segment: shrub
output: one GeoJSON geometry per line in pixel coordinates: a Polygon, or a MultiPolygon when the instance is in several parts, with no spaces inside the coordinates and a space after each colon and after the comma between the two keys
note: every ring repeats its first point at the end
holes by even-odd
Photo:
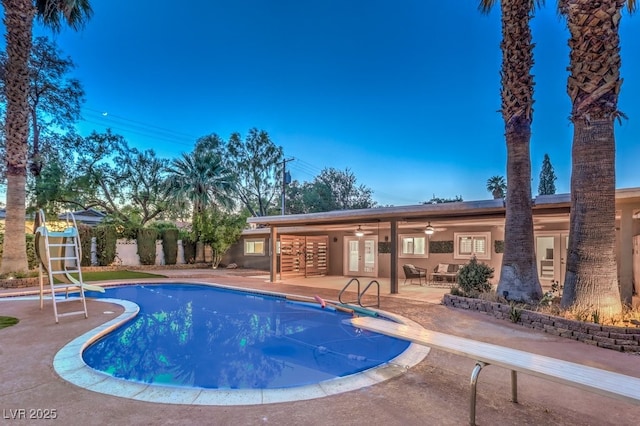
{"type": "Polygon", "coordinates": [[[451,239],[451,241],[429,241],[429,253],[454,253],[454,243],[451,239]]]}
{"type": "Polygon", "coordinates": [[[147,227],[157,230],[160,236],[167,230],[177,229],[175,224],[173,222],[165,221],[155,221],[157,222],[153,222],[147,227]]]}
{"type": "Polygon", "coordinates": [[[155,229],[149,228],[143,228],[138,230],[137,239],[137,249],[141,265],[154,265],[156,256],[156,240],[159,232],[155,229]]]}
{"type": "Polygon", "coordinates": [[[165,264],[170,265],[175,265],[177,262],[177,252],[178,230],[174,228],[175,229],[165,229],[162,233],[162,241],[165,263],[165,264]]]}
{"type": "Polygon", "coordinates": [[[494,269],[484,263],[479,263],[474,255],[468,263],[462,266],[458,272],[457,279],[458,286],[465,295],[475,297],[481,293],[487,292],[491,290],[491,285],[488,280],[494,277],[494,269]]]}
{"type": "Polygon", "coordinates": [[[182,238],[182,243],[184,251],[184,259],[186,263],[191,264],[195,263],[196,251],[196,241],[193,241],[189,236],[182,238]]]}
{"type": "Polygon", "coordinates": [[[97,259],[99,266],[107,266],[113,263],[116,253],[116,249],[117,235],[115,226],[111,225],[102,225],[95,228],[97,259]]]}
{"type": "Polygon", "coordinates": [[[38,262],[37,256],[35,250],[35,235],[31,234],[26,234],[26,247],[27,253],[28,269],[34,269],[38,267],[38,262]]]}
{"type": "Polygon", "coordinates": [[[82,251],[81,266],[91,266],[91,245],[93,233],[92,234],[92,229],[90,226],[83,224],[78,224],[77,227],[82,251]]]}
{"type": "MultiPolygon", "coordinates": [[[[25,234],[26,245],[27,259],[29,269],[33,269],[38,267],[38,262],[37,257],[35,251],[35,236],[32,234],[25,234]]],[[[0,234],[0,261],[3,253],[3,244],[4,234],[0,234]]]]}
{"type": "Polygon", "coordinates": [[[516,323],[520,322],[521,318],[522,311],[525,307],[525,305],[520,304],[516,304],[512,302],[511,301],[510,306],[509,317],[512,322],[516,323]]]}

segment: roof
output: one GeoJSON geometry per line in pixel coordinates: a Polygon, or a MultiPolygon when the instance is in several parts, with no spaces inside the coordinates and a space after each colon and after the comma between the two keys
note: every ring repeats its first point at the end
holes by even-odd
{"type": "MultiPolygon", "coordinates": [[[[301,214],[255,217],[248,218],[247,222],[252,228],[279,227],[299,227],[346,224],[373,223],[396,221],[405,222],[450,220],[460,218],[504,218],[505,210],[504,198],[487,200],[401,206],[382,207],[365,209],[347,210],[301,214]]],[[[533,199],[533,212],[534,216],[538,215],[568,213],[571,205],[571,198],[569,193],[564,194],[542,195],[533,199]]],[[[640,208],[640,188],[616,189],[616,205],[623,204],[635,204],[636,208],[640,208]]]]}
{"type": "MultiPolygon", "coordinates": [[[[74,216],[76,221],[82,223],[89,225],[93,225],[101,223],[107,213],[91,208],[90,209],[71,212],[74,216]]],[[[65,220],[67,213],[63,213],[57,216],[59,220],[65,220]]]]}

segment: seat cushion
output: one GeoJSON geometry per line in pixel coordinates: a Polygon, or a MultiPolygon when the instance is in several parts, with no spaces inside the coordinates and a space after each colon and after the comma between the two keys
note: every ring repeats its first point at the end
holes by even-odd
{"type": "Polygon", "coordinates": [[[447,272],[452,273],[457,273],[459,270],[463,265],[461,264],[450,264],[447,272]]]}

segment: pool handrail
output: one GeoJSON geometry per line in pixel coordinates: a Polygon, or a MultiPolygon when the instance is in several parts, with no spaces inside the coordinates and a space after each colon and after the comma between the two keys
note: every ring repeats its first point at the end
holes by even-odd
{"type": "Polygon", "coordinates": [[[350,304],[357,303],[361,307],[365,308],[368,307],[380,307],[380,285],[378,281],[374,280],[370,281],[368,285],[360,292],[360,281],[356,278],[352,278],[343,288],[339,293],[338,299],[341,304],[350,304]],[[377,285],[377,304],[373,305],[368,305],[366,306],[362,304],[362,298],[367,291],[374,283],[377,285]],[[357,299],[352,301],[342,301],[342,295],[347,289],[354,281],[357,283],[357,299]]]}

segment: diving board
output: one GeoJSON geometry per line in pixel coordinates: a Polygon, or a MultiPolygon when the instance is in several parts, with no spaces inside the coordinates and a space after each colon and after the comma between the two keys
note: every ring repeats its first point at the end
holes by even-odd
{"type": "Polygon", "coordinates": [[[349,320],[354,327],[372,331],[405,340],[418,344],[473,359],[476,363],[471,375],[470,390],[470,414],[469,423],[475,426],[477,380],[481,369],[488,365],[499,366],[511,370],[511,381],[512,401],[517,403],[517,372],[524,373],[627,402],[640,405],[640,378],[553,358],[524,351],[447,334],[379,319],[366,317],[360,317],[349,320]]]}

